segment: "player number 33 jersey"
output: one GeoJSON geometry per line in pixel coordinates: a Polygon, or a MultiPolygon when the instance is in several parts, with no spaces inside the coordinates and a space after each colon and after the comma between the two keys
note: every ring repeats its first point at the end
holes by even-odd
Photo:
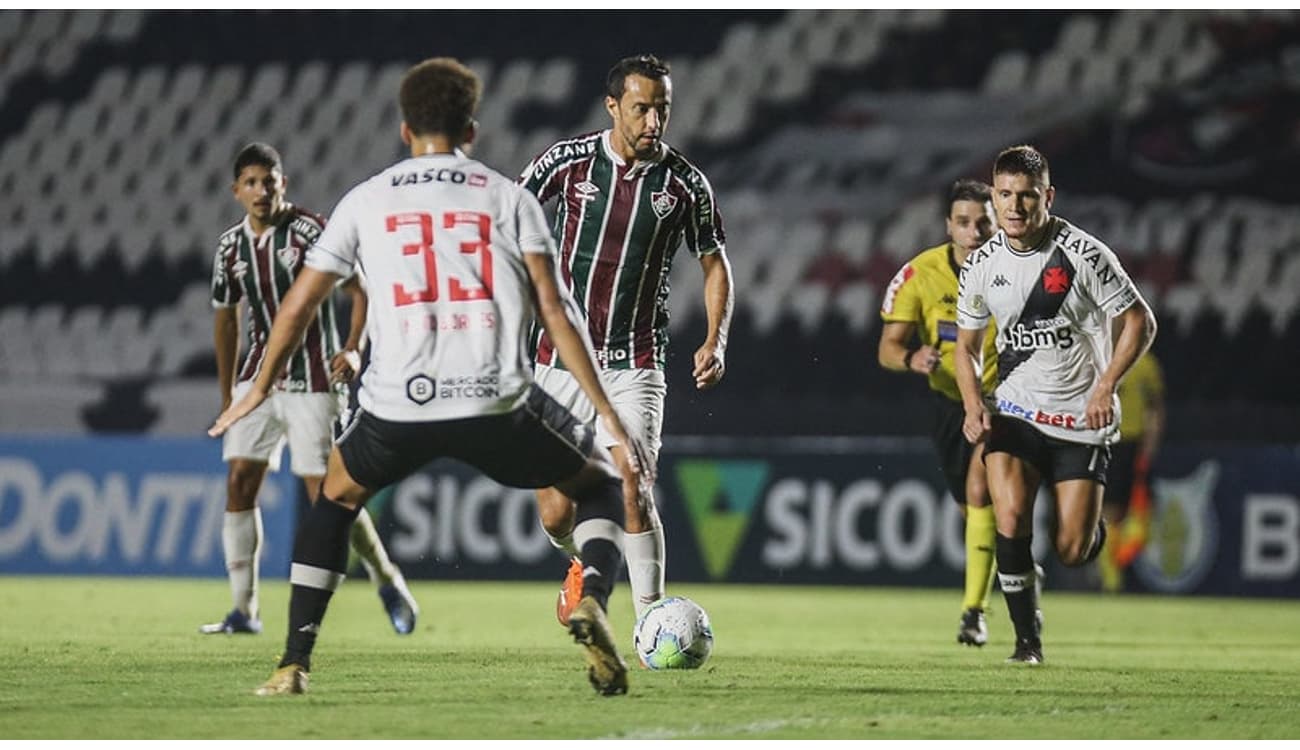
{"type": "MultiPolygon", "coordinates": [[[[1059,217],[1051,217],[1045,238],[1038,247],[1019,252],[1011,247],[1002,231],[972,253],[963,269],[958,298],[958,327],[980,330],[996,320],[999,382],[990,400],[993,412],[1027,421],[1049,437],[1091,444],[1107,444],[1114,438],[1115,426],[1093,431],[1086,428],[1085,411],[1090,395],[1113,352],[1110,321],[1140,299],[1139,291],[1108,246],[1059,217]]],[[[1114,403],[1118,425],[1118,398],[1114,403]]]]}

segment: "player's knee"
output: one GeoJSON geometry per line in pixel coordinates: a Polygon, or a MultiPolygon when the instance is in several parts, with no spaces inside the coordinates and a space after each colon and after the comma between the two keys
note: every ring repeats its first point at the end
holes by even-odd
{"type": "Polygon", "coordinates": [[[1057,553],[1062,564],[1071,567],[1076,567],[1087,563],[1087,554],[1093,541],[1085,535],[1058,536],[1056,543],[1057,553]]]}
{"type": "Polygon", "coordinates": [[[561,492],[553,488],[544,488],[537,491],[539,517],[541,524],[547,533],[555,537],[560,537],[570,532],[574,526],[575,511],[572,501],[561,492]]]}

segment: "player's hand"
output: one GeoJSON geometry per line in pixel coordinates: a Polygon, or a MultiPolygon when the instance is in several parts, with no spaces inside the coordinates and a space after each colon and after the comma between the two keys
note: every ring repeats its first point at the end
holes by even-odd
{"type": "Polygon", "coordinates": [[[941,355],[939,349],[928,345],[922,346],[911,356],[909,363],[909,369],[914,372],[927,375],[931,373],[939,366],[941,355]]]}
{"type": "Polygon", "coordinates": [[[267,397],[267,393],[254,385],[241,400],[223,411],[218,417],[213,425],[208,431],[209,436],[218,437],[225,433],[233,424],[257,408],[267,397]]]}
{"type": "Polygon", "coordinates": [[[656,469],[646,446],[642,441],[631,437],[616,414],[601,415],[607,430],[623,449],[622,453],[626,458],[626,466],[619,466],[625,474],[625,478],[645,488],[654,484],[656,469]]]}
{"type": "Polygon", "coordinates": [[[714,344],[706,343],[695,352],[693,373],[697,389],[706,390],[716,386],[725,374],[725,356],[724,349],[714,344]]]}
{"type": "Polygon", "coordinates": [[[1114,391],[1103,384],[1099,384],[1090,395],[1085,412],[1085,423],[1089,429],[1096,430],[1110,426],[1114,421],[1114,414],[1113,399],[1114,391]]]}
{"type": "Polygon", "coordinates": [[[986,408],[981,405],[977,411],[966,410],[962,428],[964,437],[972,444],[977,444],[986,438],[991,430],[991,416],[986,408]]]}
{"type": "Polygon", "coordinates": [[[346,349],[336,354],[331,360],[330,365],[331,369],[330,375],[332,383],[349,383],[355,378],[360,368],[360,353],[353,349],[346,349]]]}

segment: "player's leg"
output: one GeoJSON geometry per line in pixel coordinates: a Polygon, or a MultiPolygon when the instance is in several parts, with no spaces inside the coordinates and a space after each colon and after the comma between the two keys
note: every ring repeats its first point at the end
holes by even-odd
{"type": "Polygon", "coordinates": [[[1111,457],[1103,497],[1102,515],[1113,537],[1105,552],[1096,559],[1101,577],[1102,591],[1119,592],[1123,587],[1123,568],[1133,556],[1129,549],[1132,545],[1128,531],[1130,524],[1126,523],[1135,480],[1135,468],[1138,444],[1134,441],[1122,441],[1111,446],[1111,457]]]}
{"type": "MultiPolygon", "coordinates": [[[[646,607],[663,597],[665,592],[666,550],[663,526],[652,489],[629,481],[622,487],[625,519],[624,549],[635,616],[639,616],[646,607]]],[[[606,381],[612,403],[627,429],[640,439],[647,449],[651,463],[656,463],[661,445],[661,436],[666,386],[663,373],[655,370],[627,370],[606,372],[606,381]]],[[[618,461],[626,460],[621,449],[597,421],[597,437],[600,444],[609,447],[618,461]]]]}
{"type": "Polygon", "coordinates": [[[986,471],[983,459],[983,443],[971,450],[966,479],[965,532],[964,537],[966,552],[962,624],[958,638],[959,642],[980,646],[987,642],[987,628],[984,615],[988,608],[993,577],[996,570],[995,548],[996,544],[996,524],[993,507],[989,499],[986,471]]]}
{"type": "Polygon", "coordinates": [[[516,487],[551,486],[572,500],[576,507],[573,535],[582,563],[582,595],[570,616],[569,631],[585,651],[590,682],[605,696],[627,692],[626,665],[617,651],[606,615],[608,600],[623,560],[623,479],[608,451],[598,445],[593,431],[538,386],[531,387],[523,406],[510,414],[477,420],[465,426],[464,438],[449,448],[448,455],[467,461],[500,483],[516,487]]]}
{"type": "MultiPolygon", "coordinates": [[[[284,414],[294,473],[302,478],[309,498],[317,499],[326,469],[326,460],[333,442],[334,426],[343,407],[343,400],[336,393],[313,393],[309,394],[283,394],[284,414]]],[[[400,572],[390,559],[368,512],[362,507],[350,532],[350,546],[360,559],[369,577],[376,585],[386,616],[398,634],[409,634],[414,629],[419,610],[400,572]]]]}
{"type": "Polygon", "coordinates": [[[374,492],[400,479],[438,455],[439,445],[419,437],[420,426],[379,421],[363,411],[331,450],[321,492],[299,524],[295,539],[290,577],[291,589],[288,632],[280,667],[257,692],[262,695],[304,692],[316,640],[332,594],[345,578],[351,530],[357,514],[374,492]]]}
{"type": "Polygon", "coordinates": [[[986,443],[984,460],[989,490],[994,509],[997,536],[995,542],[998,578],[1016,635],[1016,649],[1009,661],[1037,663],[1043,661],[1037,613],[1038,609],[1035,566],[1032,554],[1033,507],[1037,490],[1042,480],[1041,466],[1050,465],[1043,437],[1034,428],[1017,420],[995,416],[991,433],[986,443]]]}
{"type": "MultiPolygon", "coordinates": [[[[257,499],[267,471],[273,467],[278,470],[283,432],[273,413],[272,403],[278,394],[273,394],[270,399],[230,429],[223,438],[223,458],[228,465],[226,506],[222,528],[222,545],[231,590],[233,607],[222,621],[203,625],[199,631],[207,634],[234,633],[257,633],[261,631],[259,593],[259,559],[263,537],[262,519],[257,499]]],[[[235,399],[242,397],[242,389],[235,389],[235,399]]]]}

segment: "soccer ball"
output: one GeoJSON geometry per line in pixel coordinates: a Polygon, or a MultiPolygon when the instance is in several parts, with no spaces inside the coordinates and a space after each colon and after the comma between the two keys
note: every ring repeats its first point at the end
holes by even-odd
{"type": "Polygon", "coordinates": [[[676,669],[694,669],[703,665],[711,653],[714,639],[708,615],[698,604],[684,597],[666,597],[655,602],[644,610],[638,618],[634,628],[634,648],[642,664],[653,670],[676,669]]]}

